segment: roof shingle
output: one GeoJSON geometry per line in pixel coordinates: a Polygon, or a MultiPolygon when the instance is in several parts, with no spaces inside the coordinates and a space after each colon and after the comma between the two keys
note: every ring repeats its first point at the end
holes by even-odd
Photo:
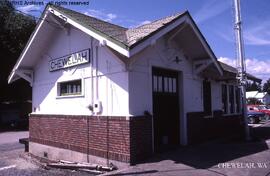
{"type": "Polygon", "coordinates": [[[144,25],[129,29],[127,28],[103,21],[93,17],[85,15],[69,9],[64,8],[60,6],[50,5],[53,8],[68,16],[84,25],[85,27],[92,28],[99,32],[108,36],[119,42],[120,42],[126,46],[130,47],[136,43],[147,37],[160,29],[164,26],[173,21],[183,14],[185,13],[178,13],[174,15],[163,18],[144,25]]]}
{"type": "Polygon", "coordinates": [[[165,26],[169,23],[173,21],[177,18],[183,14],[184,13],[180,13],[160,19],[144,25],[140,26],[137,27],[132,29],[128,29],[126,32],[128,41],[127,42],[128,46],[130,46],[144,38],[154,32],[158,30],[164,26],[165,26]]]}

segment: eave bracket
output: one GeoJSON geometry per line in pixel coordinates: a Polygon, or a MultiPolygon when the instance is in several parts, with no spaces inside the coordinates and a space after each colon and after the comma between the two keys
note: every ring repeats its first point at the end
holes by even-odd
{"type": "Polygon", "coordinates": [[[15,71],[15,75],[16,74],[20,77],[24,79],[28,82],[29,82],[31,87],[32,87],[33,83],[33,72],[32,70],[24,69],[19,69],[15,71]]]}

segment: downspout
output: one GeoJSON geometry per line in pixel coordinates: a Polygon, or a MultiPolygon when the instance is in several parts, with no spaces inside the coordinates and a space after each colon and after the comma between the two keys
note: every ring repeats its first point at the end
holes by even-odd
{"type": "Polygon", "coordinates": [[[93,111],[94,97],[94,72],[93,68],[94,64],[93,51],[93,39],[91,36],[90,52],[91,60],[90,58],[91,62],[91,101],[92,111],[92,115],[94,115],[93,111]]]}
{"type": "Polygon", "coordinates": [[[96,74],[95,72],[96,78],[96,100],[99,101],[99,77],[98,72],[99,68],[98,70],[99,67],[98,62],[99,62],[99,58],[97,57],[99,57],[99,53],[97,52],[99,52],[98,47],[100,46],[96,46],[95,50],[96,49],[95,53],[96,51],[96,64],[95,62],[96,66],[96,74]]]}
{"type": "MultiPolygon", "coordinates": [[[[90,45],[90,59],[91,75],[91,102],[89,107],[93,107],[91,108],[90,108],[92,112],[92,117],[93,115],[93,110],[94,94],[94,87],[93,82],[94,84],[93,75],[93,59],[94,61],[93,56],[93,39],[91,36],[90,45]]],[[[90,151],[89,149],[90,145],[89,146],[90,140],[90,131],[89,116],[87,119],[87,141],[88,139],[87,146],[87,160],[88,164],[90,161],[89,157],[90,151]]]]}
{"type": "MultiPolygon", "coordinates": [[[[106,106],[107,111],[106,122],[106,151],[107,149],[106,154],[107,167],[108,165],[109,167],[109,119],[108,121],[109,116],[108,111],[109,107],[108,109],[109,104],[108,95],[109,94],[108,91],[109,93],[108,86],[109,88],[108,78],[106,78],[106,94],[107,94],[106,98],[106,102],[107,106],[106,104],[107,108],[106,106]]],[[[107,72],[109,72],[109,63],[107,59],[106,62],[107,72]]]]}

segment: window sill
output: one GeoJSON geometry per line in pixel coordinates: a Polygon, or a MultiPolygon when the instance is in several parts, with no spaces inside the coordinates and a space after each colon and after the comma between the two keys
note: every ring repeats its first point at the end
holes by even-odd
{"type": "Polygon", "coordinates": [[[69,98],[75,98],[84,97],[84,95],[80,94],[76,95],[68,95],[60,96],[56,96],[56,99],[69,98]]]}

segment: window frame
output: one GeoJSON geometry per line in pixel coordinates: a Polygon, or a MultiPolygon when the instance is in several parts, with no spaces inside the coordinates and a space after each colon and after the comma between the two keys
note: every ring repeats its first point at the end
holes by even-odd
{"type": "Polygon", "coordinates": [[[71,79],[62,81],[58,81],[56,84],[58,85],[56,85],[57,89],[57,93],[56,97],[57,99],[66,98],[80,97],[84,97],[84,79],[80,78],[76,79],[71,79]],[[61,95],[61,84],[70,82],[74,82],[75,81],[81,81],[81,89],[80,93],[76,94],[76,93],[73,94],[61,95]]]}

